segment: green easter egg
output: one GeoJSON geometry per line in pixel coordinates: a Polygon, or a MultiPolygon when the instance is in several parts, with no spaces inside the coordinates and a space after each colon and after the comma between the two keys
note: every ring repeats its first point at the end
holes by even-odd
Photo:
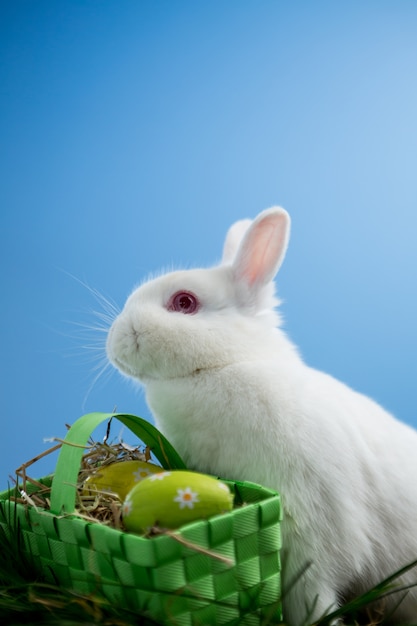
{"type": "Polygon", "coordinates": [[[163,468],[154,464],[137,460],[128,460],[113,463],[103,466],[85,480],[83,487],[83,495],[94,495],[98,492],[107,492],[116,493],[122,502],[130,490],[139,482],[151,475],[163,472],[163,468]]]}
{"type": "Polygon", "coordinates": [[[233,496],[226,485],[213,477],[194,472],[177,470],[159,473],[146,478],[134,487],[128,494],[122,507],[123,523],[128,531],[137,532],[145,532],[155,526],[173,529],[192,521],[205,518],[232,510],[233,506],[233,496]]]}

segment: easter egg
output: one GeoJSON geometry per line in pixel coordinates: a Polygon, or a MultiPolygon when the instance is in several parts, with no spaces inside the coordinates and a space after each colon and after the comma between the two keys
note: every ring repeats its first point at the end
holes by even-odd
{"type": "Polygon", "coordinates": [[[112,463],[101,467],[93,474],[86,479],[83,486],[83,495],[94,495],[98,492],[109,492],[116,493],[122,502],[130,490],[138,483],[149,476],[163,471],[163,468],[154,464],[137,460],[128,460],[112,463]]]}
{"type": "Polygon", "coordinates": [[[211,516],[229,511],[233,508],[233,496],[226,484],[210,476],[190,471],[177,470],[175,471],[165,471],[148,477],[135,486],[127,495],[122,507],[123,522],[127,531],[138,532],[145,532],[155,526],[172,529],[195,520],[207,518],[211,516]]]}

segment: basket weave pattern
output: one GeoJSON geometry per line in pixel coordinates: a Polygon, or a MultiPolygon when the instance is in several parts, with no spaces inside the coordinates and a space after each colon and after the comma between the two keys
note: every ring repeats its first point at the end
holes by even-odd
{"type": "Polygon", "coordinates": [[[225,481],[235,495],[236,508],[231,512],[188,524],[176,531],[180,541],[169,535],[146,538],[68,515],[61,515],[10,502],[10,493],[0,494],[0,507],[3,513],[0,524],[10,538],[18,526],[22,534],[22,548],[31,558],[36,569],[45,580],[84,594],[102,594],[113,604],[148,616],[161,624],[195,625],[258,624],[265,618],[281,619],[280,592],[280,529],[281,509],[279,496],[274,492],[255,484],[225,481]]]}

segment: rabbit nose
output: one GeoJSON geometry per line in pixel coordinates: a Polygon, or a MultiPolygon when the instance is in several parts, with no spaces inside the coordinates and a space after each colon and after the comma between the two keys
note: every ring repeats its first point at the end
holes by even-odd
{"type": "Polygon", "coordinates": [[[140,329],[133,323],[135,322],[131,322],[128,334],[130,338],[131,339],[132,339],[134,343],[136,348],[139,349],[140,343],[140,335],[141,337],[140,329]]]}

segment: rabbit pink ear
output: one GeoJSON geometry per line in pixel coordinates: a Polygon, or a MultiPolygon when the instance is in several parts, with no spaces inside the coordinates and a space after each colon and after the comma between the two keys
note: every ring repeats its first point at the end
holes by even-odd
{"type": "Polygon", "coordinates": [[[236,279],[252,289],[264,286],[273,280],[284,258],[288,243],[290,227],[290,219],[288,214],[283,208],[275,207],[260,213],[247,230],[240,245],[233,263],[234,274],[236,279]]]}

